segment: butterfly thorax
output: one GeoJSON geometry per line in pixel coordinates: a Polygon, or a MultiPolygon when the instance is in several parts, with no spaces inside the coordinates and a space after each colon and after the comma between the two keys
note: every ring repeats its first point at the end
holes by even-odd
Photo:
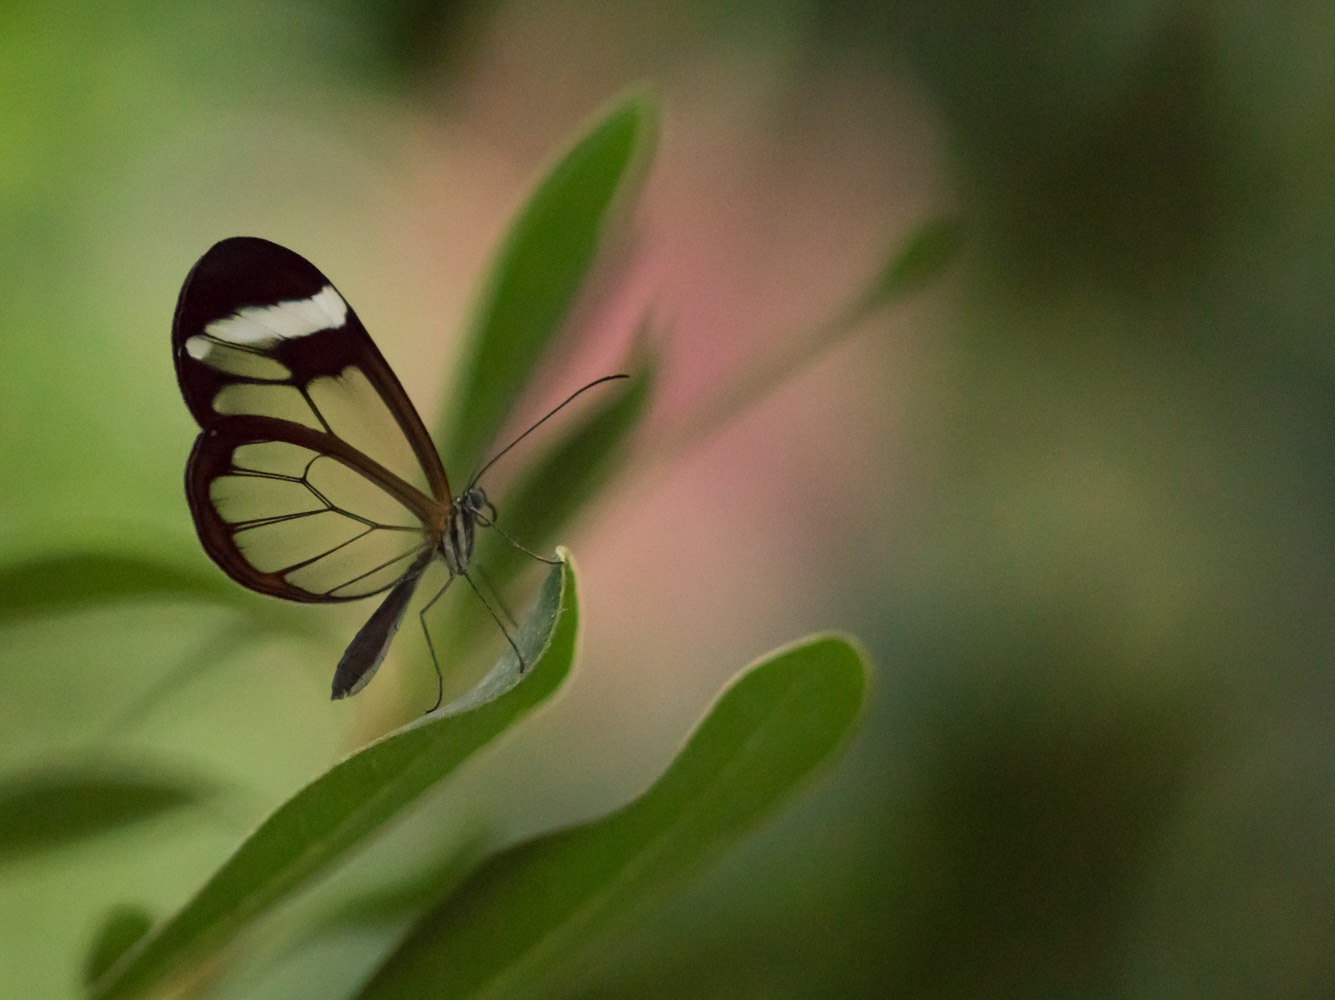
{"type": "Polygon", "coordinates": [[[471,559],[473,548],[475,526],[481,521],[484,525],[491,522],[488,512],[494,513],[494,509],[481,487],[471,486],[454,500],[446,527],[439,544],[440,551],[451,573],[458,574],[467,567],[471,559]]]}

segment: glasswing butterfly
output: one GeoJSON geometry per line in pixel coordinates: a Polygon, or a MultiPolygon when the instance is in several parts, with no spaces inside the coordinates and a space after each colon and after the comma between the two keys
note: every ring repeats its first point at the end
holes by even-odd
{"type": "Polygon", "coordinates": [[[495,526],[496,509],[477,482],[496,460],[583,391],[621,375],[600,377],[574,393],[487,462],[458,495],[452,494],[442,462],[415,408],[355,313],[320,270],[295,252],[261,238],[235,237],[214,244],[193,267],[181,289],[173,321],[172,349],[181,395],[201,428],[185,469],[186,496],[205,552],[235,581],[257,592],[300,602],[333,603],[389,592],[349,645],[334,673],[331,697],[338,699],[360,692],[381,665],[420,579],[434,559],[442,558],[450,576],[419,614],[430,649],[425,613],[456,577],[463,576],[496,620],[524,667],[518,648],[468,574],[476,526],[495,526]]]}

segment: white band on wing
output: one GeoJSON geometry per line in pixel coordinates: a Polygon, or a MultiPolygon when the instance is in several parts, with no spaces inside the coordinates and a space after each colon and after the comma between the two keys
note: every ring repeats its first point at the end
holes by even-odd
{"type": "MultiPolygon", "coordinates": [[[[235,314],[209,323],[203,332],[215,339],[240,345],[267,347],[281,340],[303,337],[328,329],[339,329],[346,322],[347,304],[332,286],[326,285],[321,291],[306,299],[283,301],[270,306],[249,306],[239,309],[235,314]]],[[[195,357],[188,341],[187,349],[195,357]]]]}

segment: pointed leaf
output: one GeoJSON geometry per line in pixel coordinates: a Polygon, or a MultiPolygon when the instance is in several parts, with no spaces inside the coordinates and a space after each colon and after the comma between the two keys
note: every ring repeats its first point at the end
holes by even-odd
{"type": "Polygon", "coordinates": [[[465,697],[405,726],[347,758],[289,799],[257,829],[185,907],[115,965],[92,993],[100,1000],[141,996],[196,959],[229,942],[247,924],[344,857],[484,745],[549,697],[567,677],[573,661],[578,616],[574,569],[563,552],[564,564],[553,568],[533,610],[515,637],[530,668],[522,676],[512,651],[465,697]]]}
{"type": "Polygon", "coordinates": [[[134,772],[115,773],[98,766],[9,777],[0,784],[0,861],[46,852],[132,825],[193,803],[207,793],[203,786],[134,772]]]}
{"type": "Polygon", "coordinates": [[[547,173],[515,220],[495,260],[467,338],[452,410],[435,435],[447,469],[462,477],[475,470],[533,372],[538,361],[568,315],[618,206],[631,203],[644,170],[636,169],[646,164],[656,131],[656,104],[642,93],[614,105],[547,173]]]}
{"type": "Polygon", "coordinates": [[[742,674],[727,688],[664,775],[635,802],[604,819],[511,848],[484,864],[455,894],[420,923],[361,992],[361,1000],[545,996],[553,976],[611,922],[651,894],[675,882],[760,821],[844,741],[858,715],[865,687],[865,667],[858,650],[842,639],[822,636],[777,652],[742,674]]]}
{"type": "Polygon", "coordinates": [[[875,308],[887,304],[918,290],[939,277],[956,258],[963,244],[964,228],[958,219],[938,218],[921,225],[900,243],[872,285],[867,296],[867,308],[875,308]]]}
{"type": "Polygon", "coordinates": [[[83,969],[83,980],[86,987],[96,981],[108,968],[149,930],[152,924],[151,916],[142,907],[122,905],[114,908],[106,916],[88,952],[83,969]]]}
{"type": "Polygon", "coordinates": [[[197,571],[183,566],[127,554],[90,551],[36,555],[0,567],[0,623],[105,604],[152,599],[199,599],[233,605],[244,604],[244,593],[219,573],[197,571]]]}

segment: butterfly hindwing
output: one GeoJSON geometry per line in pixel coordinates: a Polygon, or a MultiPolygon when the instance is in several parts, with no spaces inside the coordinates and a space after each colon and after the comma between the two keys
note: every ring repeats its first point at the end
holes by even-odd
{"type": "Polygon", "coordinates": [[[238,582],[261,592],[300,601],[347,601],[386,589],[410,572],[449,516],[449,486],[429,436],[398,381],[337,288],[303,257],[263,239],[233,238],[215,245],[195,266],[182,289],[173,326],[173,350],[181,392],[202,429],[186,469],[187,494],[201,540],[212,558],[238,582]]]}
{"type": "Polygon", "coordinates": [[[416,555],[433,544],[427,526],[440,516],[435,502],[332,435],[287,421],[261,416],[233,416],[219,421],[199,435],[186,470],[186,492],[204,548],[230,576],[254,590],[297,601],[340,601],[366,596],[391,586],[407,569],[416,555]]]}

